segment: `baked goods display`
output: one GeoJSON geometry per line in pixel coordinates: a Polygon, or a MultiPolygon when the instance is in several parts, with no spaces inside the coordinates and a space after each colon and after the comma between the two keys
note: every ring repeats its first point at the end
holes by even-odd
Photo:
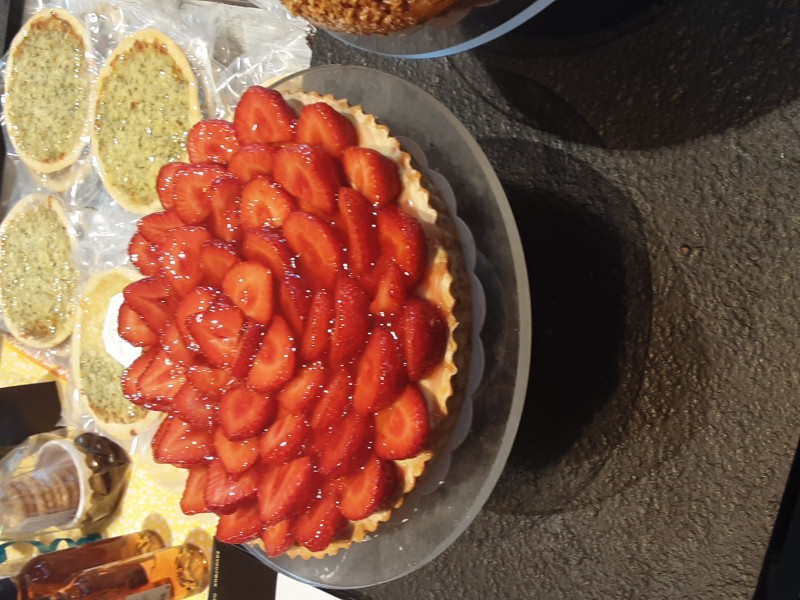
{"type": "Polygon", "coordinates": [[[8,136],[21,161],[36,172],[51,173],[67,168],[77,160],[88,139],[88,127],[91,108],[92,78],[93,65],[88,34],[82,23],[65,9],[49,8],[36,13],[15,36],[10,47],[5,72],[5,95],[4,114],[8,136]]]}
{"type": "Polygon", "coordinates": [[[457,357],[470,326],[455,316],[470,314],[456,233],[398,143],[374,118],[340,100],[300,92],[287,97],[258,85],[244,92],[232,121],[201,120],[188,135],[191,164],[171,163],[162,168],[160,196],[166,210],[141,218],[129,255],[145,277],[127,286],[120,315],[131,314],[123,337],[145,351],[122,376],[124,393],[135,404],[167,413],[152,442],[155,461],[187,468],[189,475],[181,506],[186,513],[212,512],[220,515],[216,537],[228,543],[260,542],[269,555],[324,557],[363,539],[401,503],[433,454],[458,410],[457,357]],[[460,285],[458,307],[454,295],[454,273],[460,285]]]}
{"type": "Polygon", "coordinates": [[[35,193],[24,197],[13,206],[0,225],[0,306],[7,328],[18,339],[36,348],[51,348],[63,342],[71,333],[75,317],[75,299],[78,287],[79,271],[75,256],[76,245],[75,234],[59,201],[55,196],[35,193]]]}
{"type": "Polygon", "coordinates": [[[201,115],[197,82],[186,56],[175,41],[158,29],[149,28],[134,32],[120,43],[105,62],[97,83],[97,98],[93,116],[92,147],[105,188],[122,207],[134,213],[145,214],[162,209],[156,191],[156,181],[160,166],[167,162],[187,160],[186,134],[201,115]]]}

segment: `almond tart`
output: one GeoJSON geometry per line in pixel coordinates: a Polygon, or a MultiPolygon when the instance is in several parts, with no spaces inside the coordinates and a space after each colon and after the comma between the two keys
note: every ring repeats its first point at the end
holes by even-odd
{"type": "Polygon", "coordinates": [[[168,414],[153,437],[153,460],[190,470],[180,507],[188,514],[211,512],[220,515],[216,535],[223,542],[259,544],[270,556],[324,557],[363,540],[406,499],[428,462],[442,448],[463,399],[471,313],[469,283],[452,217],[388,129],[362,110],[340,99],[301,92],[286,94],[255,85],[243,94],[232,121],[202,120],[188,134],[189,165],[171,162],[161,169],[159,192],[165,211],[143,217],[131,242],[129,256],[145,277],[125,288],[125,303],[141,320],[123,336],[145,351],[123,374],[123,388],[131,402],[168,414]]]}

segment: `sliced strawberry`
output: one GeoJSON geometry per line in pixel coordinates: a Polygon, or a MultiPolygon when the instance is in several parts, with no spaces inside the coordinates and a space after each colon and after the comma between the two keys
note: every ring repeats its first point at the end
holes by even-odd
{"type": "Polygon", "coordinates": [[[414,217],[404,214],[398,208],[391,206],[378,211],[377,216],[378,237],[383,255],[392,258],[402,271],[406,282],[407,289],[413,288],[423,277],[427,264],[427,242],[424,231],[419,223],[414,217]]]}
{"type": "Polygon", "coordinates": [[[214,432],[214,445],[215,451],[227,472],[233,475],[237,475],[242,473],[255,464],[258,459],[259,454],[258,441],[256,437],[247,438],[238,440],[231,440],[227,438],[222,428],[217,428],[214,432]]]}
{"type": "Polygon", "coordinates": [[[234,116],[234,126],[238,140],[242,144],[280,142],[291,141],[294,136],[294,128],[297,116],[279,92],[259,86],[252,86],[245,91],[236,108],[234,116]]]}
{"type": "Polygon", "coordinates": [[[252,468],[237,475],[232,475],[227,472],[221,460],[217,459],[211,462],[209,466],[206,489],[204,495],[204,499],[209,509],[218,514],[230,514],[249,500],[255,497],[259,476],[258,469],[252,468]]]}
{"type": "Polygon", "coordinates": [[[300,352],[301,358],[306,361],[315,361],[320,359],[327,353],[330,342],[330,331],[333,325],[335,316],[333,295],[327,288],[321,288],[313,295],[310,306],[306,325],[301,339],[300,352]]]}
{"type": "Polygon", "coordinates": [[[296,273],[292,271],[286,271],[279,282],[278,299],[280,310],[295,333],[299,334],[304,330],[306,318],[310,310],[312,299],[312,294],[304,280],[296,273]]]}
{"type": "Polygon", "coordinates": [[[186,144],[190,162],[196,164],[204,164],[211,163],[225,165],[239,148],[239,143],[232,123],[224,120],[214,119],[205,119],[197,122],[189,131],[186,144]]]}
{"type": "Polygon", "coordinates": [[[297,209],[296,203],[290,194],[278,184],[263,176],[256,176],[247,182],[241,190],[241,224],[244,229],[265,227],[278,228],[282,225],[285,218],[289,213],[297,209]]]}
{"type": "Polygon", "coordinates": [[[154,410],[167,410],[176,394],[186,382],[184,368],[172,360],[162,347],[153,357],[140,377],[138,385],[143,401],[141,405],[154,410]]]}
{"type": "Polygon", "coordinates": [[[430,431],[429,418],[427,404],[422,394],[415,385],[408,385],[392,404],[378,412],[375,418],[375,454],[381,458],[393,460],[401,460],[414,457],[420,452],[427,440],[430,431]]]}
{"type": "Polygon", "coordinates": [[[398,476],[396,467],[392,461],[372,456],[365,464],[363,468],[345,479],[342,489],[340,508],[342,515],[347,519],[356,521],[367,517],[376,511],[387,507],[397,490],[398,482],[398,476]]]}
{"type": "Polygon", "coordinates": [[[294,539],[291,530],[291,519],[283,519],[263,529],[261,536],[265,551],[268,557],[275,557],[280,555],[287,551],[294,543],[294,539]]]}
{"type": "Polygon", "coordinates": [[[293,520],[292,531],[295,541],[312,552],[316,552],[324,550],[339,531],[347,525],[347,520],[340,511],[338,505],[338,496],[331,494],[325,494],[314,500],[309,509],[300,514],[293,520]]]}
{"type": "Polygon", "coordinates": [[[378,315],[386,319],[401,315],[406,301],[407,295],[405,287],[405,279],[401,270],[394,262],[389,262],[384,267],[381,274],[378,279],[375,293],[369,308],[370,312],[374,315],[378,315]]]}
{"type": "Polygon", "coordinates": [[[391,160],[376,150],[364,147],[352,146],[344,149],[341,159],[345,174],[352,186],[359,191],[372,203],[379,206],[385,206],[395,201],[400,194],[401,186],[397,165],[391,160]]]}
{"type": "Polygon", "coordinates": [[[192,364],[186,370],[187,381],[202,395],[217,399],[235,385],[235,379],[229,369],[215,367],[204,364],[192,364]]]}
{"type": "Polygon", "coordinates": [[[205,395],[200,392],[188,382],[182,386],[173,399],[170,407],[172,412],[188,423],[194,426],[211,430],[218,417],[218,406],[212,399],[213,397],[205,395]]]}
{"type": "Polygon", "coordinates": [[[200,259],[200,249],[211,237],[210,231],[202,227],[184,226],[169,231],[157,246],[158,258],[161,271],[180,297],[185,296],[200,283],[204,274],[200,259]]]}
{"type": "Polygon", "coordinates": [[[401,341],[409,378],[413,381],[417,381],[429,375],[435,366],[441,363],[444,357],[448,340],[448,327],[439,309],[425,299],[417,297],[413,297],[408,299],[402,314],[401,329],[401,341]]]}
{"type": "Polygon", "coordinates": [[[300,210],[289,214],[284,221],[283,233],[292,249],[298,254],[297,263],[301,273],[311,278],[317,287],[333,287],[337,277],[343,270],[343,255],[342,248],[332,228],[327,222],[312,214],[300,210]]]}
{"type": "Polygon", "coordinates": [[[177,300],[174,292],[169,282],[163,275],[142,278],[127,285],[123,291],[124,302],[140,315],[150,329],[160,335],[165,329],[174,309],[177,300]]]}
{"type": "Polygon", "coordinates": [[[293,256],[292,251],[285,239],[276,231],[264,227],[260,228],[245,229],[243,239],[242,252],[247,260],[258,262],[267,267],[279,277],[293,268],[293,256]]]}
{"type": "Polygon", "coordinates": [[[358,136],[355,128],[348,118],[340,113],[327,103],[320,102],[307,105],[301,109],[296,126],[295,141],[322,147],[327,153],[336,158],[340,157],[345,147],[358,145],[358,136]]]}
{"type": "Polygon", "coordinates": [[[292,144],[280,148],[274,156],[273,179],[295,198],[301,210],[323,217],[328,217],[334,214],[336,207],[336,197],[341,181],[336,161],[321,148],[304,144],[292,144]]]}
{"type": "Polygon", "coordinates": [[[224,433],[227,438],[233,440],[239,440],[246,439],[261,433],[273,418],[277,405],[275,400],[269,396],[251,390],[244,386],[237,386],[227,391],[222,397],[220,404],[220,422],[224,433]]]}
{"type": "Polygon", "coordinates": [[[315,465],[313,459],[308,456],[301,456],[283,465],[274,466],[265,470],[259,481],[258,490],[258,496],[261,521],[266,527],[304,510],[317,491],[315,465]]]}
{"type": "Polygon", "coordinates": [[[202,269],[204,273],[203,283],[217,287],[221,287],[222,280],[229,271],[240,259],[235,247],[231,244],[219,239],[213,239],[204,243],[200,250],[199,256],[202,269]]]}
{"type": "Polygon", "coordinates": [[[174,195],[174,209],[184,223],[190,225],[195,225],[203,223],[210,213],[211,209],[208,195],[212,183],[225,174],[225,169],[222,165],[206,164],[192,165],[179,170],[173,175],[172,184],[174,195]]]}
{"type": "Polygon", "coordinates": [[[185,344],[176,323],[173,321],[168,324],[161,337],[161,345],[167,353],[172,361],[181,364],[187,365],[195,361],[195,351],[189,349],[185,344]]]}
{"type": "Polygon", "coordinates": [[[192,337],[196,342],[200,351],[209,363],[216,367],[232,367],[238,355],[239,340],[245,321],[245,316],[240,309],[234,306],[215,303],[204,311],[190,316],[187,321],[187,325],[192,337]]]}
{"type": "Polygon", "coordinates": [[[309,420],[312,429],[319,430],[330,428],[343,418],[350,410],[352,403],[352,395],[354,384],[354,379],[349,369],[345,367],[340,367],[335,370],[315,404],[309,420]]]}
{"type": "Polygon", "coordinates": [[[274,311],[275,295],[272,271],[261,264],[253,261],[243,261],[235,264],[225,276],[222,282],[222,290],[245,315],[257,322],[266,325],[271,319],[274,311]]]}
{"type": "Polygon", "coordinates": [[[260,347],[266,332],[266,327],[251,319],[247,319],[239,339],[236,358],[231,368],[232,375],[239,380],[244,379],[252,367],[255,356],[260,347]]]}
{"type": "Polygon", "coordinates": [[[329,359],[332,364],[345,364],[355,359],[365,345],[369,331],[369,315],[370,299],[367,293],[352,279],[348,277],[343,277],[338,280],[334,289],[334,322],[331,335],[329,359]]]}
{"type": "Polygon", "coordinates": [[[329,429],[315,431],[314,445],[318,458],[318,471],[330,478],[345,475],[362,466],[371,451],[374,435],[374,418],[370,415],[361,415],[352,411],[329,429]]]}
{"type": "Polygon", "coordinates": [[[365,348],[358,362],[353,402],[354,410],[362,414],[372,413],[381,409],[393,402],[406,383],[407,376],[405,370],[401,351],[398,343],[391,331],[383,325],[379,325],[372,332],[365,348]]]}
{"type": "Polygon", "coordinates": [[[319,395],[323,390],[327,377],[326,369],[322,361],[318,361],[298,368],[294,375],[281,389],[277,395],[277,400],[285,410],[293,414],[303,414],[305,410],[319,395]]]}
{"type": "Polygon", "coordinates": [[[189,472],[182,497],[180,501],[180,506],[185,515],[189,515],[210,512],[205,502],[204,497],[205,490],[207,483],[208,469],[208,465],[204,464],[198,464],[189,468],[189,472]]]}
{"type": "Polygon", "coordinates": [[[258,176],[271,176],[273,169],[274,156],[279,147],[278,145],[253,143],[243,145],[236,151],[230,159],[228,165],[228,172],[235,176],[244,184],[258,176]]]}
{"type": "Polygon", "coordinates": [[[224,543],[233,544],[241,544],[257,539],[263,528],[259,519],[259,509],[257,500],[252,500],[243,504],[232,513],[220,515],[215,535],[216,539],[224,543]]]}
{"type": "Polygon", "coordinates": [[[124,302],[120,306],[118,320],[118,332],[120,336],[131,344],[138,347],[147,347],[155,345],[159,340],[158,334],[152,331],[144,320],[128,303],[124,302]]]}
{"type": "Polygon", "coordinates": [[[296,344],[294,335],[285,320],[279,315],[275,315],[256,355],[247,378],[248,385],[255,390],[264,391],[271,391],[279,388],[293,376],[296,364],[296,344]]]}
{"type": "Polygon", "coordinates": [[[209,189],[209,200],[211,207],[210,219],[212,231],[224,241],[231,243],[238,242],[241,236],[241,228],[239,218],[239,200],[241,192],[241,183],[235,176],[227,174],[214,181],[209,189]]]}
{"type": "Polygon", "coordinates": [[[137,405],[141,405],[143,401],[142,394],[139,383],[141,376],[155,356],[160,351],[159,347],[155,346],[146,350],[131,363],[123,372],[121,379],[121,385],[123,393],[128,400],[137,405]]]}
{"type": "Polygon", "coordinates": [[[218,301],[218,294],[214,289],[207,287],[196,287],[188,293],[185,297],[181,299],[176,308],[174,320],[183,338],[184,344],[186,347],[194,351],[199,351],[199,347],[196,341],[191,334],[188,324],[189,317],[197,313],[204,312],[214,303],[218,301]]]}
{"type": "Polygon", "coordinates": [[[145,276],[151,276],[155,275],[159,272],[159,268],[156,251],[154,245],[143,236],[140,232],[136,231],[132,236],[128,246],[128,254],[134,266],[145,276]]]}
{"type": "Polygon", "coordinates": [[[363,274],[376,261],[379,254],[379,247],[375,232],[375,217],[372,206],[362,194],[353,188],[341,187],[338,193],[340,220],[345,232],[347,251],[345,259],[348,271],[358,275],[363,274]]]}
{"type": "Polygon", "coordinates": [[[182,466],[199,464],[213,457],[213,443],[212,434],[207,430],[190,425],[174,415],[167,415],[157,430],[152,442],[153,457],[155,462],[182,466]]]}
{"type": "Polygon", "coordinates": [[[301,414],[285,414],[270,425],[268,429],[260,436],[259,443],[260,458],[264,464],[279,465],[284,464],[297,457],[302,452],[309,437],[308,425],[301,414]]]}
{"type": "Polygon", "coordinates": [[[167,163],[160,168],[157,180],[157,192],[162,205],[165,210],[169,210],[174,208],[174,175],[183,168],[190,166],[187,162],[175,162],[167,163]]]}
{"type": "Polygon", "coordinates": [[[153,244],[157,244],[172,230],[185,224],[174,210],[167,210],[169,211],[155,212],[140,218],[137,227],[137,232],[142,234],[145,238],[153,244]]]}

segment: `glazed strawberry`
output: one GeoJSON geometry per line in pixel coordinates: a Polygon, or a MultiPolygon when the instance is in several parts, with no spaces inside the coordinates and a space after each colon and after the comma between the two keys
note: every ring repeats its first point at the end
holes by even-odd
{"type": "Polygon", "coordinates": [[[411,297],[407,301],[402,314],[401,329],[401,343],[409,377],[413,381],[417,381],[428,375],[434,367],[440,363],[444,357],[448,338],[448,328],[439,310],[425,299],[417,297],[411,297]]]}
{"type": "Polygon", "coordinates": [[[233,154],[228,163],[228,172],[235,176],[244,184],[258,176],[271,176],[273,170],[274,156],[279,147],[278,145],[253,143],[243,145],[233,154]]]}
{"type": "Polygon", "coordinates": [[[223,278],[240,259],[235,247],[230,243],[217,239],[212,239],[204,243],[200,250],[199,256],[202,269],[204,274],[203,279],[203,283],[220,289],[223,278]]]}
{"type": "Polygon", "coordinates": [[[332,364],[344,364],[356,358],[364,346],[367,339],[370,325],[369,314],[370,299],[367,293],[352,279],[348,277],[343,277],[338,280],[334,289],[334,322],[330,337],[330,348],[329,359],[332,364]]]}
{"type": "Polygon", "coordinates": [[[195,358],[195,352],[186,346],[175,322],[171,321],[162,334],[160,342],[162,347],[167,353],[171,360],[177,363],[187,365],[193,362],[195,358]]]}
{"type": "Polygon", "coordinates": [[[222,282],[222,290],[233,303],[248,317],[262,324],[268,324],[272,317],[274,306],[274,288],[272,271],[257,262],[245,261],[236,263],[225,276],[222,282]]]}
{"type": "Polygon", "coordinates": [[[174,209],[184,223],[190,225],[197,225],[203,223],[210,213],[211,209],[208,198],[209,190],[214,181],[223,176],[226,172],[223,166],[210,164],[192,165],[179,170],[173,175],[172,184],[174,195],[174,209]]]}
{"type": "Polygon", "coordinates": [[[256,176],[249,180],[243,187],[241,193],[241,226],[245,229],[265,227],[279,228],[288,214],[297,209],[296,203],[290,194],[278,184],[263,176],[256,176]]]}
{"type": "Polygon", "coordinates": [[[405,279],[401,270],[393,261],[384,265],[381,273],[377,281],[375,293],[370,304],[370,312],[374,315],[378,315],[384,318],[388,318],[401,315],[407,298],[405,279]]]}
{"type": "Polygon", "coordinates": [[[304,106],[301,110],[296,124],[295,139],[298,142],[322,147],[327,153],[336,158],[341,157],[343,150],[348,146],[354,146],[358,144],[358,137],[355,127],[347,118],[327,103],[320,102],[304,106]]]}
{"type": "Polygon", "coordinates": [[[402,460],[416,456],[422,449],[428,437],[430,429],[427,404],[420,390],[414,385],[408,385],[392,404],[378,412],[375,418],[375,454],[381,458],[393,460],[402,460]]]}
{"type": "Polygon", "coordinates": [[[152,346],[158,342],[159,338],[158,334],[152,331],[142,317],[124,301],[120,306],[118,320],[118,332],[121,337],[132,345],[139,347],[147,347],[152,346]]]}
{"type": "Polygon", "coordinates": [[[336,209],[336,196],[341,183],[337,164],[331,156],[319,147],[302,144],[292,144],[281,148],[275,153],[273,169],[273,179],[295,198],[301,210],[323,217],[332,216],[336,209]]]}
{"type": "Polygon", "coordinates": [[[325,549],[337,533],[346,525],[347,521],[340,511],[337,504],[338,498],[332,494],[325,494],[314,500],[309,509],[300,514],[293,520],[292,531],[295,541],[312,552],[317,552],[325,549]]]}
{"type": "Polygon", "coordinates": [[[371,450],[374,436],[374,418],[370,415],[363,415],[353,412],[345,416],[328,430],[316,430],[314,438],[314,445],[318,458],[318,470],[330,479],[349,473],[363,465],[371,450]]]}
{"type": "Polygon", "coordinates": [[[157,192],[162,205],[165,210],[169,210],[174,208],[174,175],[183,168],[189,166],[189,163],[180,162],[176,162],[167,163],[160,168],[157,180],[157,192]]]}
{"type": "Polygon", "coordinates": [[[312,299],[312,294],[304,280],[296,273],[292,271],[286,271],[279,282],[278,299],[280,310],[295,333],[299,333],[304,330],[306,318],[310,310],[312,299]]]}
{"type": "Polygon", "coordinates": [[[200,120],[190,129],[187,139],[187,149],[190,162],[196,164],[205,164],[210,163],[226,165],[232,156],[239,148],[239,143],[232,123],[224,120],[214,119],[200,120]]]}
{"type": "Polygon", "coordinates": [[[318,361],[298,368],[293,376],[281,389],[277,395],[278,402],[285,410],[293,414],[303,414],[305,410],[319,395],[323,389],[327,378],[326,370],[322,362],[318,361]]]}
{"type": "Polygon", "coordinates": [[[235,110],[234,119],[234,126],[237,138],[241,144],[280,142],[291,141],[294,136],[294,128],[296,120],[296,114],[286,102],[279,92],[259,86],[251,86],[242,96],[235,110]]]}
{"type": "Polygon", "coordinates": [[[364,147],[352,146],[344,149],[341,159],[345,175],[351,185],[365,196],[372,203],[378,206],[387,206],[396,200],[400,193],[401,185],[397,165],[391,160],[376,150],[364,147]]]}
{"type": "Polygon", "coordinates": [[[279,277],[288,271],[293,269],[293,254],[286,240],[279,233],[268,228],[245,229],[243,239],[242,252],[247,260],[258,262],[267,267],[279,277]]]}
{"type": "Polygon", "coordinates": [[[153,244],[144,237],[138,230],[131,238],[128,248],[128,254],[132,263],[143,275],[148,276],[156,275],[159,271],[156,250],[153,244]]]}
{"type": "Polygon", "coordinates": [[[152,442],[153,455],[155,462],[183,466],[200,464],[213,457],[213,442],[212,435],[208,430],[192,426],[173,415],[167,415],[157,430],[152,442]]]}
{"type": "Polygon", "coordinates": [[[183,420],[193,426],[210,430],[212,430],[214,424],[218,418],[218,407],[216,403],[212,401],[210,397],[201,393],[188,382],[182,386],[173,399],[170,407],[173,414],[177,414],[183,420]]]}
{"type": "Polygon", "coordinates": [[[354,381],[352,374],[347,367],[341,367],[336,369],[318,398],[311,413],[309,423],[313,430],[320,430],[332,427],[350,411],[354,381]]]}
{"type": "Polygon", "coordinates": [[[299,254],[297,261],[301,273],[310,278],[319,287],[333,287],[337,277],[343,270],[342,249],[331,226],[327,222],[308,212],[297,211],[289,214],[286,218],[283,225],[283,233],[292,249],[299,254]]]}
{"type": "Polygon", "coordinates": [[[348,271],[359,276],[369,269],[378,257],[379,247],[375,232],[375,218],[372,207],[363,195],[355,189],[347,187],[341,187],[338,193],[340,220],[345,233],[347,250],[345,260],[348,271]]]}
{"type": "Polygon", "coordinates": [[[259,438],[259,450],[261,459],[264,464],[277,465],[285,464],[298,456],[304,449],[309,437],[309,429],[307,423],[302,415],[289,413],[281,416],[274,422],[268,428],[259,438]]]}
{"type": "Polygon", "coordinates": [[[121,379],[121,385],[123,393],[128,400],[133,403],[138,405],[142,405],[142,392],[139,383],[141,376],[157,353],[160,352],[160,348],[156,346],[146,350],[131,363],[123,372],[121,379]]]}
{"type": "Polygon", "coordinates": [[[139,377],[138,385],[141,392],[141,405],[154,410],[168,410],[171,402],[182,386],[186,383],[186,379],[183,367],[173,361],[164,348],[160,348],[139,377]]]}
{"type": "Polygon", "coordinates": [[[255,464],[258,459],[259,453],[257,438],[252,437],[238,440],[231,440],[227,438],[222,428],[217,428],[214,432],[214,445],[215,451],[227,472],[233,475],[237,475],[242,473],[255,464]]]}
{"type": "Polygon", "coordinates": [[[197,343],[199,350],[210,364],[216,367],[232,367],[238,354],[239,344],[239,338],[245,322],[245,317],[241,310],[235,306],[216,303],[211,305],[207,310],[190,316],[187,320],[187,325],[193,339],[197,343]]]}
{"type": "Polygon", "coordinates": [[[227,514],[231,513],[251,499],[255,498],[258,482],[259,471],[253,467],[237,475],[232,475],[227,472],[221,460],[215,459],[210,463],[208,473],[204,498],[206,504],[210,510],[218,514],[227,514]]]}
{"type": "Polygon", "coordinates": [[[224,241],[231,243],[239,242],[241,235],[241,229],[239,217],[239,200],[241,192],[241,184],[235,176],[228,174],[215,180],[211,185],[208,192],[208,201],[210,205],[210,227],[213,233],[224,241]]]}
{"type": "Polygon", "coordinates": [[[266,327],[251,319],[247,319],[240,336],[236,353],[236,357],[231,368],[232,375],[239,380],[243,380],[247,375],[252,367],[255,356],[260,347],[266,332],[266,327]]]}
{"type": "Polygon", "coordinates": [[[333,294],[327,288],[321,288],[313,295],[309,309],[307,321],[300,343],[300,355],[303,360],[308,361],[320,360],[328,351],[330,340],[329,332],[334,322],[335,315],[333,294]]]}
{"type": "Polygon", "coordinates": [[[261,391],[272,391],[278,389],[291,378],[295,370],[296,362],[296,344],[294,335],[285,320],[279,315],[275,315],[269,327],[261,345],[253,361],[253,365],[247,377],[247,383],[251,388],[261,391]]]}
{"type": "Polygon", "coordinates": [[[158,258],[161,271],[180,297],[185,296],[201,282],[204,274],[200,260],[200,249],[206,241],[212,238],[208,230],[202,227],[184,226],[172,230],[158,243],[157,248],[158,258]]]}
{"type": "Polygon", "coordinates": [[[146,239],[153,244],[157,244],[166,235],[172,230],[185,224],[180,218],[176,212],[172,210],[152,213],[141,218],[137,226],[137,233],[140,233],[146,239]]]}
{"type": "Polygon", "coordinates": [[[291,530],[291,519],[287,518],[263,529],[260,537],[264,545],[264,549],[268,557],[275,557],[287,551],[294,544],[294,539],[291,530]]]}
{"type": "Polygon", "coordinates": [[[419,223],[414,217],[404,214],[397,207],[391,206],[378,211],[377,218],[378,237],[383,255],[392,258],[400,268],[406,281],[406,287],[411,290],[422,278],[426,269],[427,259],[427,242],[424,231],[419,223]]]}
{"type": "Polygon", "coordinates": [[[261,532],[263,528],[260,523],[258,505],[257,501],[252,500],[243,504],[232,513],[220,515],[215,535],[216,539],[224,543],[233,544],[240,544],[248,542],[257,538],[261,532]]]}
{"type": "Polygon", "coordinates": [[[191,364],[186,370],[186,376],[188,381],[201,395],[210,397],[217,399],[223,394],[234,386],[235,381],[229,369],[215,367],[205,364],[191,364]]]}
{"type": "Polygon", "coordinates": [[[261,521],[265,526],[269,526],[304,510],[317,491],[315,465],[313,459],[308,456],[301,456],[283,465],[275,466],[265,469],[258,483],[259,512],[261,521]]]}
{"type": "Polygon", "coordinates": [[[354,521],[366,518],[374,512],[387,506],[397,490],[398,480],[397,471],[393,462],[372,456],[359,471],[345,478],[342,488],[340,507],[341,514],[348,519],[354,521]]]}
{"type": "Polygon", "coordinates": [[[157,276],[147,277],[128,284],[123,291],[124,302],[140,315],[151,330],[160,335],[166,327],[177,301],[175,293],[168,280],[162,274],[157,276]]]}
{"type": "Polygon", "coordinates": [[[391,331],[386,326],[378,325],[372,332],[365,348],[358,362],[353,402],[354,410],[362,414],[372,413],[380,410],[392,402],[403,388],[407,379],[401,351],[399,345],[391,331]]]}
{"type": "Polygon", "coordinates": [[[232,440],[247,439],[262,432],[271,421],[276,411],[276,401],[271,397],[249,389],[245,386],[241,385],[232,388],[223,395],[220,402],[220,423],[225,436],[232,440]]]}
{"type": "Polygon", "coordinates": [[[190,467],[188,476],[180,502],[180,506],[183,512],[188,515],[210,512],[205,502],[204,497],[205,490],[207,483],[208,465],[204,464],[199,464],[190,467]]]}
{"type": "Polygon", "coordinates": [[[218,301],[219,295],[215,290],[209,287],[196,287],[180,300],[175,310],[174,319],[176,325],[182,336],[185,346],[195,352],[200,350],[199,346],[189,330],[188,319],[194,314],[206,311],[212,304],[218,301]]]}

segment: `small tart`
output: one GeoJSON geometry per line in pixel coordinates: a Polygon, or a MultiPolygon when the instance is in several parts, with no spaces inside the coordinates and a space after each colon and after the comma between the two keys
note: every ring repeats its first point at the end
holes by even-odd
{"type": "Polygon", "coordinates": [[[4,112],[10,141],[23,163],[33,170],[42,173],[50,173],[64,169],[76,162],[86,144],[91,109],[92,79],[91,73],[94,67],[90,52],[90,40],[84,26],[68,11],[58,8],[49,8],[36,13],[16,35],[10,47],[5,74],[6,98],[4,112]]]}
{"type": "Polygon", "coordinates": [[[159,30],[145,28],[125,38],[112,53],[100,73],[93,123],[92,146],[103,182],[110,195],[126,210],[140,214],[155,212],[162,209],[156,190],[156,182],[160,166],[168,162],[187,160],[186,140],[189,130],[201,117],[197,82],[188,60],[176,42],[159,30]]]}
{"type": "Polygon", "coordinates": [[[71,368],[75,382],[75,387],[90,416],[94,418],[98,427],[117,439],[127,439],[135,436],[158,420],[158,414],[132,404],[124,397],[120,383],[124,366],[107,351],[105,333],[108,312],[113,299],[122,292],[125,286],[141,278],[139,273],[126,266],[94,274],[86,284],[80,298],[70,352],[71,368]]]}
{"type": "Polygon", "coordinates": [[[65,340],[71,333],[75,316],[75,302],[79,273],[74,257],[76,246],[74,234],[63,208],[55,195],[32,194],[23,198],[11,209],[0,227],[0,305],[7,327],[14,337],[34,347],[51,348],[65,340]]]}

